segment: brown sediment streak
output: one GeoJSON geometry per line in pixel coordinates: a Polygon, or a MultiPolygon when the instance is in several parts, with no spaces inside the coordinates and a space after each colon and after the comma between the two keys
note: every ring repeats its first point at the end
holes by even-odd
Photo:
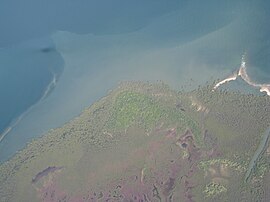
{"type": "Polygon", "coordinates": [[[270,95],[270,84],[258,84],[251,80],[247,73],[246,67],[245,56],[244,54],[242,57],[241,65],[239,69],[238,73],[236,73],[221,81],[214,86],[213,90],[215,90],[222,85],[228,82],[235,80],[239,77],[241,77],[245,82],[251,86],[252,86],[256,88],[260,88],[260,92],[265,92],[269,97],[270,95]]]}

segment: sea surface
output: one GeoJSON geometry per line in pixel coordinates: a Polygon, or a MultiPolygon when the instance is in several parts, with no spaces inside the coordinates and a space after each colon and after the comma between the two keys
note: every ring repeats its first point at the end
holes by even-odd
{"type": "Polygon", "coordinates": [[[156,0],[150,1],[131,1],[117,0],[112,3],[102,1],[60,1],[48,1],[45,6],[43,1],[29,1],[23,3],[21,10],[17,15],[13,16],[9,13],[14,11],[10,1],[0,4],[0,19],[7,18],[12,25],[6,21],[0,20],[0,25],[6,29],[0,34],[0,131],[10,130],[0,142],[0,162],[4,162],[34,138],[39,137],[51,128],[59,127],[79,114],[83,109],[107,94],[109,90],[117,86],[119,82],[127,80],[155,81],[162,80],[169,84],[172,88],[189,90],[229,75],[240,66],[242,54],[246,54],[248,73],[254,81],[270,83],[270,32],[268,24],[269,15],[268,10],[270,4],[265,1],[217,1],[211,0],[201,1],[197,0],[169,1],[156,0]],[[30,11],[27,5],[31,7],[30,11]]]}
{"type": "Polygon", "coordinates": [[[60,54],[56,51],[52,41],[50,38],[46,37],[47,38],[32,39],[14,46],[7,47],[0,49],[0,90],[1,94],[0,105],[0,135],[0,140],[4,138],[8,131],[18,123],[29,110],[34,105],[39,101],[46,98],[52,91],[63,69],[64,62],[60,54]]]}

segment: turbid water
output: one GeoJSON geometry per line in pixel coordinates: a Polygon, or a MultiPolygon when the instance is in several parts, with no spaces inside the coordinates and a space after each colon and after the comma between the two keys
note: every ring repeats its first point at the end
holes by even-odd
{"type": "MultiPolygon", "coordinates": [[[[211,1],[171,1],[167,3],[160,1],[139,1],[134,5],[118,0],[112,5],[105,5],[100,1],[93,1],[96,7],[91,6],[92,12],[86,9],[87,5],[72,3],[66,5],[63,16],[59,16],[58,7],[52,3],[48,4],[48,8],[56,6],[51,12],[55,18],[51,19],[41,18],[42,23],[50,25],[46,31],[44,27],[35,30],[43,30],[43,34],[52,42],[40,43],[44,40],[38,38],[32,43],[30,39],[41,35],[37,31],[25,29],[25,35],[12,40],[26,45],[21,46],[32,48],[23,48],[21,59],[30,58],[37,53],[42,59],[33,64],[29,64],[14,60],[15,73],[9,75],[16,75],[24,81],[29,81],[29,86],[21,85],[22,89],[29,89],[28,95],[24,90],[19,94],[14,90],[12,94],[20,97],[10,97],[7,88],[1,89],[1,97],[7,97],[6,102],[1,105],[4,109],[10,101],[20,104],[17,100],[30,96],[36,95],[34,100],[30,101],[14,114],[3,112],[5,118],[10,117],[5,125],[20,116],[20,114],[39,100],[47,91],[49,83],[53,82],[53,75],[47,67],[65,65],[64,70],[53,91],[30,110],[18,124],[6,136],[0,143],[0,161],[6,160],[33,138],[40,136],[51,128],[58,127],[80,113],[87,106],[106,94],[108,90],[113,88],[122,80],[145,80],[150,81],[163,80],[174,88],[188,90],[219,78],[223,78],[240,66],[242,54],[246,51],[250,66],[248,70],[254,80],[269,80],[269,60],[266,54],[260,54],[270,50],[267,44],[269,40],[267,21],[269,15],[266,11],[268,4],[263,2],[235,1],[231,3],[211,1]],[[19,68],[22,63],[31,69],[31,80],[17,75],[26,75],[26,68],[19,68]],[[77,13],[70,12],[70,8],[76,8],[81,11],[77,13]],[[43,79],[47,75],[44,83],[38,76],[39,72],[43,79]],[[33,90],[33,86],[37,88],[37,94],[33,90]],[[111,10],[109,6],[113,6],[115,10],[111,10]],[[25,43],[19,42],[28,39],[25,43]],[[38,73],[34,74],[32,70],[38,73]],[[42,83],[42,87],[38,87],[42,83]]],[[[11,59],[3,62],[2,66],[8,65],[13,58],[21,58],[14,54],[9,54],[11,59]]],[[[26,23],[32,11],[22,16],[22,21],[26,23]]],[[[9,48],[5,46],[1,51],[7,55],[9,48]]],[[[17,51],[19,46],[14,44],[12,50],[17,51]]],[[[38,10],[40,5],[34,4],[38,10]]],[[[40,25],[40,21],[37,20],[36,24],[40,25]]],[[[46,12],[40,12],[46,16],[46,12]]],[[[9,76],[5,76],[5,82],[9,76]]]]}

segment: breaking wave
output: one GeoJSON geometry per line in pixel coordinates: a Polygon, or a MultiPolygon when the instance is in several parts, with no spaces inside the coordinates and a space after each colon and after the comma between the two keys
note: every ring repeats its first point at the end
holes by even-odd
{"type": "Polygon", "coordinates": [[[231,81],[233,81],[237,79],[239,77],[243,79],[247,84],[253,87],[261,89],[260,90],[260,92],[265,92],[269,97],[270,95],[270,84],[259,84],[253,81],[252,80],[247,73],[246,62],[246,56],[245,54],[242,56],[241,63],[239,70],[234,73],[228,77],[219,82],[214,86],[213,90],[215,90],[221,86],[222,85],[231,81]]]}

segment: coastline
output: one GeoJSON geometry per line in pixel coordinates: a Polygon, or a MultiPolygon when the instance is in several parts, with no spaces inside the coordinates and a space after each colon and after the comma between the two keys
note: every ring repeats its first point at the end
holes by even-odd
{"type": "MultiPolygon", "coordinates": [[[[245,55],[242,55],[241,65],[238,71],[232,75],[226,78],[219,82],[214,86],[212,91],[216,90],[217,88],[226,83],[232,81],[236,80],[239,77],[243,79],[247,84],[255,88],[259,88],[259,91],[268,95],[266,96],[270,96],[270,84],[260,84],[253,81],[249,76],[247,72],[245,59],[245,55]]],[[[258,147],[249,163],[247,173],[246,171],[245,178],[245,182],[249,182],[251,176],[254,170],[258,160],[264,152],[269,142],[270,138],[270,127],[268,127],[264,133],[258,147]]]]}
{"type": "Polygon", "coordinates": [[[43,92],[42,96],[33,104],[30,106],[28,108],[12,121],[11,122],[3,131],[0,135],[0,145],[5,138],[20,122],[25,116],[26,115],[36,106],[42,101],[48,97],[48,96],[53,90],[56,86],[57,83],[60,76],[60,73],[59,75],[55,74],[57,73],[51,72],[52,76],[51,82],[49,83],[43,92]]]}
{"type": "Polygon", "coordinates": [[[213,91],[220,87],[220,86],[224,84],[235,80],[239,77],[241,78],[249,85],[256,88],[259,88],[261,93],[265,92],[269,97],[270,95],[270,84],[260,84],[253,81],[252,80],[247,73],[247,71],[245,59],[245,55],[243,55],[241,61],[241,65],[238,71],[237,71],[231,75],[219,82],[213,87],[213,91]]]}

